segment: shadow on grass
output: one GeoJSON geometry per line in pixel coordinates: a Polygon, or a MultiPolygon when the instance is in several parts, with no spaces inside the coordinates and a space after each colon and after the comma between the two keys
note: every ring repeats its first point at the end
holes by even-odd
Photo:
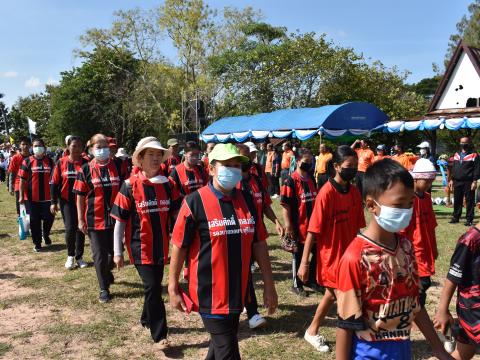
{"type": "Polygon", "coordinates": [[[64,244],[60,244],[61,243],[57,244],[53,244],[47,247],[46,246],[42,247],[42,251],[45,252],[58,252],[66,250],[66,245],[64,244]]]}
{"type": "Polygon", "coordinates": [[[184,351],[191,348],[207,348],[209,345],[209,341],[205,341],[201,343],[189,344],[184,344],[176,346],[171,346],[164,350],[164,353],[166,357],[174,359],[181,359],[185,358],[184,351]]]}
{"type": "Polygon", "coordinates": [[[144,296],[144,292],[139,290],[131,291],[118,291],[118,292],[113,289],[111,292],[111,295],[113,299],[119,299],[130,298],[128,299],[135,298],[143,298],[144,296]]]}
{"type": "Polygon", "coordinates": [[[16,279],[21,277],[17,275],[12,273],[3,273],[5,274],[0,274],[0,279],[6,279],[4,280],[12,279],[16,279]]]}
{"type": "Polygon", "coordinates": [[[123,281],[119,281],[114,284],[119,285],[120,285],[132,288],[138,289],[142,289],[143,292],[143,286],[141,282],[135,282],[123,281]]]}

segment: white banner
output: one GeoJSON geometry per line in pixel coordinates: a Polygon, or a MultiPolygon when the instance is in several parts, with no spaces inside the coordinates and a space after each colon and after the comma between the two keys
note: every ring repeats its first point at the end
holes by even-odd
{"type": "Polygon", "coordinates": [[[31,134],[35,134],[36,136],[36,122],[35,122],[31,119],[28,117],[27,116],[28,123],[29,133],[31,134]]]}

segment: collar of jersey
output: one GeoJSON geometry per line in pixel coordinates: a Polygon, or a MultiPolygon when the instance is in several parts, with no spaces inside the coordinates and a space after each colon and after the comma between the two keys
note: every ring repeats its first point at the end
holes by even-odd
{"type": "Polygon", "coordinates": [[[236,193],[236,188],[233,188],[231,194],[228,196],[225,195],[214,187],[213,184],[213,180],[210,180],[208,184],[209,189],[211,190],[216,197],[218,199],[224,201],[230,201],[232,197],[234,197],[236,193]]]}
{"type": "Polygon", "coordinates": [[[347,194],[349,191],[350,187],[350,183],[349,183],[345,186],[343,186],[341,185],[332,178],[329,178],[329,180],[333,187],[339,192],[343,194],[347,194]]]}

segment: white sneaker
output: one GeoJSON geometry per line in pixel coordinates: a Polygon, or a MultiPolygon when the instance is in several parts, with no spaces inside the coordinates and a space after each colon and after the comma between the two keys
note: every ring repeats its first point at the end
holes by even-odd
{"type": "Polygon", "coordinates": [[[65,264],[65,268],[70,270],[75,268],[75,263],[74,259],[75,260],[73,256],[69,256],[68,255],[67,260],[65,264]]]}
{"type": "Polygon", "coordinates": [[[306,331],[304,337],[305,340],[310,344],[319,352],[329,352],[330,350],[329,346],[325,344],[325,339],[323,336],[319,335],[318,334],[313,336],[308,333],[308,331],[306,331]]]}
{"type": "Polygon", "coordinates": [[[250,319],[248,320],[250,329],[254,329],[259,328],[265,326],[267,322],[261,315],[257,314],[256,314],[250,319]]]}
{"type": "Polygon", "coordinates": [[[77,260],[77,263],[78,267],[82,269],[88,267],[87,261],[86,263],[83,259],[84,258],[81,258],[77,260]]]}
{"type": "Polygon", "coordinates": [[[272,199],[276,199],[280,196],[277,194],[275,194],[271,196],[272,199]]]}

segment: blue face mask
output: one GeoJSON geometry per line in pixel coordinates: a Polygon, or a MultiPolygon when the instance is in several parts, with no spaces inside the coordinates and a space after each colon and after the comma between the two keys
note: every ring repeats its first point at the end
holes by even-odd
{"type": "Polygon", "coordinates": [[[223,166],[219,166],[217,173],[217,180],[222,188],[228,191],[232,190],[236,185],[242,178],[241,169],[223,166]]]}
{"type": "Polygon", "coordinates": [[[395,233],[400,231],[406,228],[409,224],[412,217],[413,211],[413,207],[407,209],[387,207],[379,204],[375,200],[375,202],[380,208],[380,212],[379,216],[375,215],[375,218],[379,226],[383,228],[387,232],[395,233]]]}
{"type": "Polygon", "coordinates": [[[110,149],[108,148],[102,148],[98,149],[94,149],[93,151],[95,159],[100,161],[104,161],[108,159],[110,155],[110,149]]]}

